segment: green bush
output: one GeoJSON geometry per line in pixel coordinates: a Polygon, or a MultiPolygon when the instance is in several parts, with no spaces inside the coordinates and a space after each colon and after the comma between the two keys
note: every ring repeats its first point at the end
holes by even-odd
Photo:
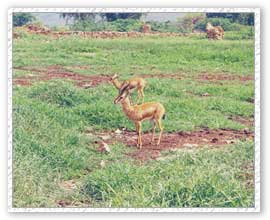
{"type": "Polygon", "coordinates": [[[109,26],[112,27],[113,30],[122,32],[131,31],[140,31],[140,29],[142,25],[141,21],[133,19],[118,19],[114,21],[109,23],[109,26]]]}
{"type": "Polygon", "coordinates": [[[196,29],[200,30],[205,31],[206,25],[209,21],[212,25],[217,26],[221,26],[224,30],[225,31],[242,31],[242,30],[247,28],[249,26],[242,25],[238,23],[234,23],[229,20],[231,19],[225,18],[208,18],[204,19],[195,24],[195,29],[196,29]]]}
{"type": "Polygon", "coordinates": [[[170,22],[171,21],[164,22],[160,22],[152,21],[151,23],[150,21],[151,29],[152,31],[165,32],[180,32],[180,28],[177,27],[176,23],[170,22]]]}
{"type": "Polygon", "coordinates": [[[14,13],[13,16],[13,26],[22,26],[35,20],[35,18],[32,14],[31,16],[31,13],[14,13]]]}
{"type": "Polygon", "coordinates": [[[76,31],[100,31],[105,29],[105,24],[101,22],[95,22],[91,20],[80,20],[74,23],[74,24],[70,26],[70,29],[76,31]]]}
{"type": "Polygon", "coordinates": [[[140,31],[141,25],[142,25],[140,21],[139,20],[131,19],[117,19],[117,20],[109,22],[104,22],[102,21],[96,22],[92,20],[79,20],[72,25],[70,27],[71,30],[80,31],[118,31],[122,32],[131,31],[140,31]]]}
{"type": "Polygon", "coordinates": [[[35,85],[29,94],[29,97],[44,101],[51,104],[55,104],[61,107],[72,107],[83,102],[84,101],[83,96],[79,93],[75,87],[71,86],[71,84],[64,82],[60,80],[56,80],[54,81],[53,81],[48,84],[42,83],[35,85]]]}

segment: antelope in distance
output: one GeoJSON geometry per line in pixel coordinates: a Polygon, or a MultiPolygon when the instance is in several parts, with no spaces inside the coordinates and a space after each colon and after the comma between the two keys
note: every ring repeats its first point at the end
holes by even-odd
{"type": "Polygon", "coordinates": [[[222,27],[220,26],[213,26],[209,21],[206,25],[206,28],[207,36],[209,39],[213,39],[220,40],[224,38],[224,31],[222,27]]]}
{"type": "Polygon", "coordinates": [[[143,104],[144,100],[144,89],[146,85],[146,81],[142,78],[138,77],[135,77],[121,83],[118,81],[118,77],[120,77],[116,74],[115,73],[113,77],[111,77],[111,80],[110,80],[117,89],[119,90],[123,85],[128,83],[129,85],[130,91],[137,89],[138,94],[137,98],[137,102],[141,97],[142,101],[143,104]]]}
{"type": "Polygon", "coordinates": [[[134,122],[136,129],[136,130],[138,137],[137,142],[137,146],[140,150],[142,148],[142,144],[141,135],[142,131],[141,127],[143,121],[149,119],[152,123],[152,132],[151,145],[152,143],[153,145],[156,126],[156,123],[158,126],[160,131],[158,140],[157,145],[161,144],[160,143],[163,131],[163,128],[161,120],[166,118],[165,117],[165,109],[163,105],[161,103],[157,102],[149,102],[138,105],[131,105],[130,102],[129,98],[130,90],[130,83],[126,83],[119,89],[119,93],[117,97],[115,98],[114,103],[116,104],[120,103],[124,112],[128,118],[134,122]]]}

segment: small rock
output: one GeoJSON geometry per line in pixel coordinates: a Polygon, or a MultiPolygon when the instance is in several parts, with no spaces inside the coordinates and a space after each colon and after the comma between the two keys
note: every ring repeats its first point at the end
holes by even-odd
{"type": "Polygon", "coordinates": [[[250,132],[249,128],[244,128],[244,132],[245,134],[249,134],[250,132]]]}
{"type": "Polygon", "coordinates": [[[184,147],[191,148],[198,147],[198,144],[191,144],[187,143],[182,146],[184,147]]]}
{"type": "Polygon", "coordinates": [[[101,159],[100,165],[103,169],[106,165],[104,161],[102,160],[101,159]]]}
{"type": "Polygon", "coordinates": [[[107,146],[109,145],[104,142],[101,142],[98,149],[100,152],[105,152],[110,153],[111,151],[109,146],[107,146]]]}
{"type": "Polygon", "coordinates": [[[226,143],[229,144],[235,143],[235,140],[226,140],[226,143]]]}
{"type": "Polygon", "coordinates": [[[93,85],[90,83],[86,83],[88,84],[83,84],[82,87],[86,89],[89,88],[91,88],[93,85]]]}
{"type": "Polygon", "coordinates": [[[205,92],[207,93],[204,93],[200,96],[207,97],[209,96],[209,93],[205,92]]]}
{"type": "Polygon", "coordinates": [[[119,135],[120,133],[121,135],[122,131],[118,129],[115,131],[115,134],[119,135]]]}
{"type": "Polygon", "coordinates": [[[218,138],[214,138],[210,141],[213,143],[214,143],[218,142],[218,138]]]}
{"type": "Polygon", "coordinates": [[[208,142],[208,139],[204,139],[206,138],[202,139],[203,140],[201,141],[208,142]]]}

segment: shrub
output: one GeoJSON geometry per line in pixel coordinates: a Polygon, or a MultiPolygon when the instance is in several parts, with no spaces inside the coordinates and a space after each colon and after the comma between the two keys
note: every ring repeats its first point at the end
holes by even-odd
{"type": "Polygon", "coordinates": [[[160,22],[152,21],[151,23],[150,21],[151,29],[152,31],[165,32],[180,32],[180,28],[178,27],[177,27],[176,23],[175,23],[168,21],[164,22],[160,22]]]}
{"type": "Polygon", "coordinates": [[[205,31],[206,25],[209,21],[212,25],[217,26],[221,26],[224,30],[225,31],[241,31],[247,27],[247,26],[242,25],[238,23],[234,23],[229,20],[231,19],[225,18],[206,18],[202,20],[201,20],[197,23],[196,23],[194,28],[200,30],[205,31]]]}
{"type": "Polygon", "coordinates": [[[13,16],[13,26],[22,26],[35,20],[35,18],[32,14],[31,16],[31,13],[14,13],[13,16]]]}
{"type": "Polygon", "coordinates": [[[196,24],[206,16],[202,13],[188,13],[183,17],[178,19],[178,25],[181,31],[186,33],[191,32],[194,30],[195,24],[196,24]]]}
{"type": "Polygon", "coordinates": [[[138,20],[132,19],[117,19],[117,20],[109,22],[104,22],[102,21],[96,22],[92,20],[79,20],[72,25],[70,27],[71,30],[80,31],[118,31],[122,32],[133,31],[139,31],[141,27],[142,23],[138,20]]]}
{"type": "Polygon", "coordinates": [[[29,94],[29,97],[41,100],[51,104],[55,104],[61,107],[72,107],[83,102],[84,101],[83,97],[78,91],[75,87],[70,86],[70,83],[64,82],[60,80],[56,80],[54,81],[53,81],[48,84],[42,83],[35,85],[29,94]]]}
{"type": "Polygon", "coordinates": [[[112,22],[109,22],[109,25],[113,30],[122,32],[131,31],[140,31],[140,29],[142,25],[141,21],[133,19],[119,19],[112,22]]]}

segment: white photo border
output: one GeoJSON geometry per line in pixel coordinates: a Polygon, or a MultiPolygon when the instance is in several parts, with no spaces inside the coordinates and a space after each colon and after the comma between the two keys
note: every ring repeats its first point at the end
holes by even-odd
{"type": "Polygon", "coordinates": [[[260,212],[260,8],[10,8],[8,11],[8,84],[8,159],[8,211],[11,212],[260,212]],[[15,12],[28,12],[32,13],[36,12],[57,13],[64,12],[69,13],[84,12],[93,13],[116,12],[160,12],[164,13],[191,12],[217,12],[232,13],[241,12],[245,13],[250,12],[254,13],[255,21],[254,19],[255,31],[254,59],[255,67],[254,71],[255,99],[255,145],[254,152],[255,150],[254,165],[255,177],[254,182],[255,186],[254,207],[250,208],[16,208],[12,207],[13,198],[12,197],[13,188],[12,169],[12,89],[12,26],[13,28],[12,19],[12,14],[15,12]]]}

